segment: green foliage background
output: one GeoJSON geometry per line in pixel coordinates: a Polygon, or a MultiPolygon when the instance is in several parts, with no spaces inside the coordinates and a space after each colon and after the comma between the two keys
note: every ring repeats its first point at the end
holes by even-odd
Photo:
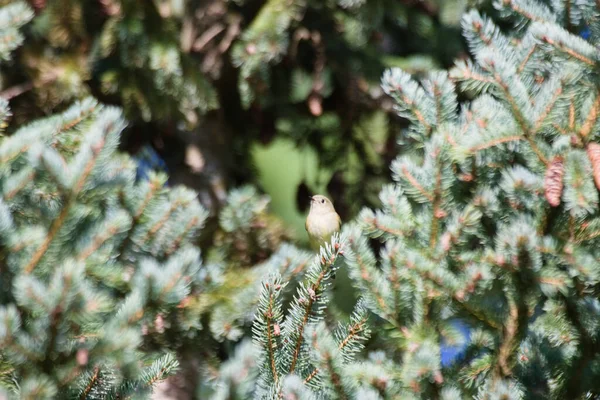
{"type": "MultiPolygon", "coordinates": [[[[200,203],[208,212],[206,223],[195,240],[216,284],[201,288],[183,310],[200,319],[188,322],[207,327],[197,336],[174,338],[184,383],[175,397],[214,395],[214,387],[198,384],[197,359],[204,359],[201,375],[233,356],[233,344],[249,333],[248,317],[252,315],[260,281],[267,271],[282,267],[277,258],[286,256],[300,276],[308,254],[280,247],[285,240],[305,245],[304,221],[309,194],[324,193],[331,197],[344,221],[350,221],[364,205],[377,206],[380,187],[390,180],[389,163],[401,149],[396,140],[406,123],[397,117],[380,87],[381,76],[386,67],[398,66],[418,74],[449,65],[465,51],[460,34],[460,17],[467,1],[323,0],[143,0],[26,0],[33,13],[31,21],[17,28],[22,36],[0,66],[0,96],[10,101],[4,135],[9,137],[28,123],[66,110],[73,102],[93,96],[104,104],[120,107],[128,123],[120,136],[120,150],[139,156],[152,148],[165,162],[170,185],[184,184],[197,192],[200,203]],[[259,192],[249,187],[231,191],[247,183],[259,188],[259,192]]],[[[356,295],[344,270],[339,270],[332,310],[342,316],[352,311],[356,295]]],[[[164,345],[164,338],[159,338],[150,345],[164,345]]],[[[12,0],[0,0],[0,6],[12,4],[12,0]]]]}
{"type": "Polygon", "coordinates": [[[376,191],[389,177],[387,166],[398,150],[395,144],[399,124],[389,124],[395,118],[378,84],[385,67],[398,66],[416,73],[450,65],[464,50],[459,30],[460,16],[466,0],[430,1],[260,0],[149,0],[140,2],[132,0],[30,0],[36,16],[24,29],[25,40],[1,71],[2,95],[10,99],[15,123],[22,123],[64,108],[71,101],[92,95],[104,103],[122,106],[130,123],[124,135],[123,148],[133,153],[148,142],[167,160],[173,180],[209,193],[222,202],[220,190],[247,182],[258,183],[274,198],[275,210],[298,232],[300,214],[305,212],[307,192],[329,192],[344,219],[352,219],[362,204],[377,205],[376,191]],[[283,155],[303,159],[297,167],[292,161],[289,178],[271,176],[273,168],[285,170],[288,165],[269,166],[259,149],[277,139],[281,140],[274,145],[283,155]],[[186,146],[197,145],[206,162],[202,170],[191,173],[185,163],[186,146]],[[318,183],[313,176],[315,170],[323,172],[318,183]],[[206,183],[218,175],[219,184],[206,183]]]}
{"type": "Polygon", "coordinates": [[[600,5],[592,0],[33,0],[0,2],[0,124],[0,286],[0,387],[24,398],[145,398],[155,388],[154,398],[382,398],[485,399],[596,398],[599,372],[598,195],[600,180],[598,53],[600,5]],[[328,194],[345,223],[344,230],[316,255],[306,249],[304,226],[309,194],[328,194]],[[442,362],[443,346],[465,345],[463,357],[456,365],[442,362]],[[165,174],[150,172],[144,156],[164,161],[165,174]],[[466,341],[454,322],[469,323],[472,340],[466,341]],[[91,295],[109,299],[97,310],[91,295]],[[73,279],[76,285],[66,288],[59,283],[73,279]]]}

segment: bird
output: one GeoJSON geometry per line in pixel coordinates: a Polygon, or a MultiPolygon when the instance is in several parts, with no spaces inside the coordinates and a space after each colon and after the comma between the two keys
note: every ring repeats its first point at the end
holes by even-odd
{"type": "Polygon", "coordinates": [[[311,247],[314,251],[319,251],[320,247],[329,242],[333,234],[340,231],[341,225],[341,219],[337,213],[331,201],[326,197],[321,195],[310,196],[310,209],[306,219],[305,228],[308,234],[311,247]]]}

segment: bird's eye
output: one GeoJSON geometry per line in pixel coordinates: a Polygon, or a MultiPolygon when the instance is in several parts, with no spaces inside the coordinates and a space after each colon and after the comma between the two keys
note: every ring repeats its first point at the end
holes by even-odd
{"type": "Polygon", "coordinates": [[[324,198],[323,200],[322,198],[321,203],[323,203],[324,205],[325,201],[324,198]]]}

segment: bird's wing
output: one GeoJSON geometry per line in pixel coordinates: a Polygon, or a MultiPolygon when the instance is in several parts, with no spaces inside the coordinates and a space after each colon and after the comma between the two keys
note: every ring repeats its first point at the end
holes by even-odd
{"type": "Polygon", "coordinates": [[[339,231],[341,227],[341,220],[340,216],[336,213],[335,213],[337,221],[337,227],[336,231],[339,231]]]}

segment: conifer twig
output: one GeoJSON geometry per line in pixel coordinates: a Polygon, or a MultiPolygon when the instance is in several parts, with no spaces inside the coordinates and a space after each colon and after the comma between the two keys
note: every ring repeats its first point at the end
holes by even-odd
{"type": "MultiPolygon", "coordinates": [[[[355,324],[351,326],[348,333],[344,339],[339,343],[338,348],[340,350],[344,349],[344,348],[363,328],[369,318],[365,317],[355,324]]],[[[315,368],[308,376],[304,381],[305,384],[309,383],[319,372],[319,368],[315,368]]]]}
{"type": "Polygon", "coordinates": [[[75,201],[84,184],[92,170],[96,162],[98,156],[105,143],[104,137],[93,147],[92,155],[90,159],[86,164],[82,173],[79,179],[75,184],[71,193],[59,216],[54,220],[44,241],[38,248],[24,269],[25,274],[30,274],[35,268],[49,247],[54,238],[66,220],[71,207],[75,201]]]}
{"type": "Polygon", "coordinates": [[[87,396],[95,385],[98,380],[100,369],[97,365],[94,369],[94,372],[89,382],[86,386],[84,390],[82,392],[79,398],[80,400],[84,400],[87,399],[87,396]]]}
{"type": "Polygon", "coordinates": [[[593,60],[579,53],[572,49],[567,47],[562,43],[558,42],[547,36],[542,36],[541,40],[551,45],[557,49],[580,61],[585,63],[593,67],[596,67],[596,62],[593,60]]]}

